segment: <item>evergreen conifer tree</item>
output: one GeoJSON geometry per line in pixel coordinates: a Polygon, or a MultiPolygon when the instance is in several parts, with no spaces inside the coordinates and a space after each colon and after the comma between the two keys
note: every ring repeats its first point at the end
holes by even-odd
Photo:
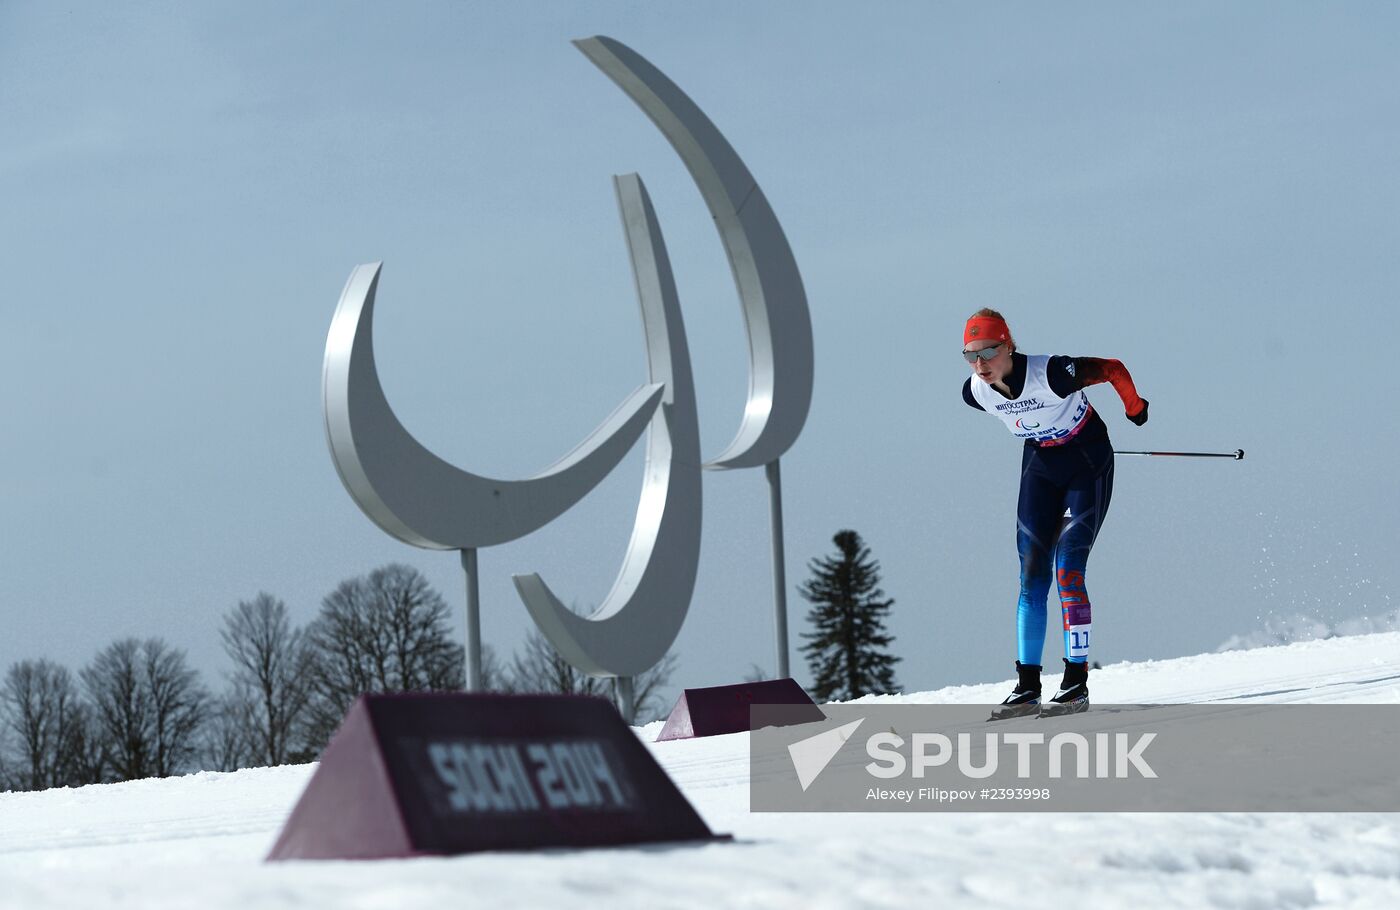
{"type": "Polygon", "coordinates": [[[807,615],[816,631],[801,633],[810,641],[801,647],[815,680],[813,695],[818,701],[847,700],[871,693],[888,693],[898,690],[892,666],[901,659],[884,650],[894,641],[882,624],[893,603],[879,587],[879,563],[871,558],[869,549],[854,530],[840,530],[833,538],[839,554],[809,561],[812,577],[799,588],[801,595],[814,605],[807,615]]]}

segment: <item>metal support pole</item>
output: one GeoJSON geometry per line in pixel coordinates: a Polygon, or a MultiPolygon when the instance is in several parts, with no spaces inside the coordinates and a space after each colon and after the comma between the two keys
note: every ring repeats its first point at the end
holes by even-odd
{"type": "Polygon", "coordinates": [[[634,678],[629,676],[614,677],[614,682],[619,712],[628,725],[634,724],[636,711],[634,678]]]}
{"type": "Polygon", "coordinates": [[[777,666],[776,678],[786,678],[790,676],[788,638],[783,521],[779,461],[776,459],[764,466],[770,489],[770,515],[772,546],[774,607],[777,666]]]}
{"type": "Polygon", "coordinates": [[[479,586],[479,578],[477,562],[477,552],[475,548],[461,549],[461,560],[466,578],[466,620],[465,671],[466,691],[479,693],[483,688],[481,649],[479,586]]]}

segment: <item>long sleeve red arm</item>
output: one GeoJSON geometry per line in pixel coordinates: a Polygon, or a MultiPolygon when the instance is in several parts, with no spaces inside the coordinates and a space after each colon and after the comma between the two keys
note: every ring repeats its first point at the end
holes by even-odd
{"type": "Polygon", "coordinates": [[[1127,416],[1134,417],[1141,413],[1145,405],[1139,396],[1131,376],[1125,366],[1119,360],[1086,357],[1074,359],[1079,373],[1085,386],[1107,382],[1111,383],[1123,402],[1127,416]]]}

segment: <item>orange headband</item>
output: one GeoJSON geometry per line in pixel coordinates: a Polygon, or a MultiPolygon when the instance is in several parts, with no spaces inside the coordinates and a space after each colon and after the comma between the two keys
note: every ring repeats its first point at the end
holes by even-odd
{"type": "Polygon", "coordinates": [[[964,331],[964,346],[973,341],[991,339],[1002,342],[1008,341],[1010,337],[1009,328],[1004,320],[996,317],[986,316],[973,316],[967,320],[964,331]]]}

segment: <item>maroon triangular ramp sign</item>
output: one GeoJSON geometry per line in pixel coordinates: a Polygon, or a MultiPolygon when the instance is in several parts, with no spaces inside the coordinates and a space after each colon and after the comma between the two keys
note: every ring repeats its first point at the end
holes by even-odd
{"type": "Polygon", "coordinates": [[[656,741],[661,741],[750,731],[750,707],[754,704],[807,706],[810,710],[799,707],[792,712],[790,720],[782,725],[793,725],[826,720],[825,715],[800,685],[791,678],[684,690],[673,709],[656,741]]]}
{"type": "Polygon", "coordinates": [[[607,700],[581,696],[436,694],[363,695],[350,709],[269,854],[268,859],[366,859],[552,847],[583,847],[717,839],[710,829],[607,700]]]}

